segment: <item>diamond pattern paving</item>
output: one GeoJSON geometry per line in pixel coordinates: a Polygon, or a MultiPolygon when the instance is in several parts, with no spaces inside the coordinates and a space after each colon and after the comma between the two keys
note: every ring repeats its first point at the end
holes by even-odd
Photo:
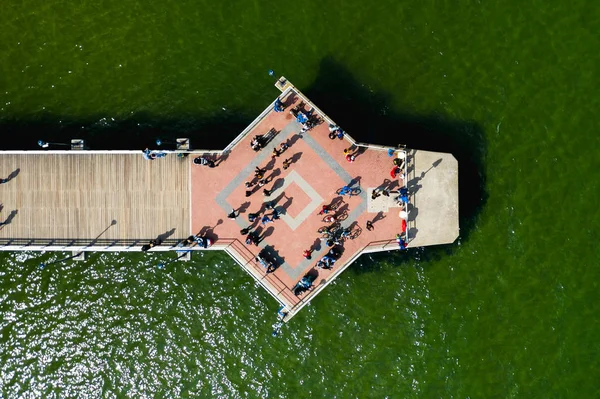
{"type": "Polygon", "coordinates": [[[393,165],[386,148],[363,148],[352,164],[345,159],[344,150],[352,145],[346,138],[330,140],[328,123],[323,123],[302,134],[301,126],[288,111],[300,102],[300,98],[292,91],[286,100],[286,110],[280,113],[269,112],[253,126],[229,152],[223,155],[223,161],[219,163],[219,156],[214,157],[218,166],[214,168],[192,165],[191,180],[192,231],[204,233],[215,240],[214,248],[226,249],[261,284],[289,309],[297,307],[310,298],[312,291],[296,297],[290,293],[294,286],[307,272],[317,276],[314,284],[318,288],[337,276],[347,263],[363,252],[397,248],[394,238],[401,228],[401,221],[398,217],[398,208],[390,208],[390,213],[375,210],[389,207],[368,206],[372,189],[388,185],[396,189],[406,184],[401,178],[390,182],[389,171],[393,165]],[[340,226],[350,228],[355,238],[344,242],[339,250],[343,253],[331,270],[316,269],[315,264],[329,249],[316,230],[326,224],[318,213],[322,206],[331,203],[338,204],[337,213],[346,215],[340,226]],[[251,141],[257,135],[264,134],[274,128],[277,133],[262,151],[256,152],[251,148],[251,141]],[[275,272],[270,274],[253,258],[262,250],[267,251],[267,256],[279,266],[275,272]],[[256,182],[254,174],[257,167],[266,169],[265,177],[269,181],[264,187],[247,189],[244,182],[256,182]],[[281,214],[281,218],[265,225],[260,224],[260,217],[273,213],[265,207],[266,202],[272,202],[281,214]],[[262,238],[258,246],[245,244],[245,236],[239,231],[249,227],[262,238]],[[362,189],[360,194],[352,197],[336,195],[336,190],[350,183],[362,189]],[[273,148],[279,148],[283,142],[289,147],[281,156],[272,158],[273,148]],[[233,220],[226,218],[233,208],[240,211],[239,216],[233,220]],[[248,219],[248,213],[259,213],[259,218],[251,224],[248,219]],[[313,250],[312,259],[304,259],[303,252],[308,249],[313,250]],[[369,232],[365,227],[367,221],[372,221],[375,228],[369,232]],[[288,169],[282,168],[286,158],[292,162],[288,169]],[[264,197],[263,188],[273,191],[270,196],[264,197]]]}

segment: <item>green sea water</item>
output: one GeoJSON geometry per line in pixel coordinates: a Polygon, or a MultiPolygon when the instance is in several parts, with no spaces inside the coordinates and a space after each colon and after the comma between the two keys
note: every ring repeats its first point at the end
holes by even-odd
{"type": "Polygon", "coordinates": [[[156,264],[170,255],[92,254],[85,262],[63,262],[39,271],[39,261],[58,260],[66,254],[8,253],[0,256],[0,398],[589,398],[600,397],[599,207],[600,144],[597,115],[600,108],[600,8],[592,1],[305,1],[296,3],[249,1],[115,1],[6,0],[0,7],[0,148],[34,148],[38,139],[86,138],[92,148],[140,148],[158,137],[188,136],[196,147],[222,148],[278,95],[268,69],[287,77],[356,138],[365,141],[452,152],[460,162],[461,237],[454,245],[363,257],[289,323],[277,338],[270,337],[278,305],[224,254],[211,253],[158,270],[156,264]]]}

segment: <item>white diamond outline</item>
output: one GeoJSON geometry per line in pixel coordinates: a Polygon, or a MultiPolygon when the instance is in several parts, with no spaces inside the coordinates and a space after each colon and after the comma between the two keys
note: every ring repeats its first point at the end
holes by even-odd
{"type": "MultiPolygon", "coordinates": [[[[286,213],[281,214],[281,219],[289,226],[292,231],[294,231],[305,221],[307,217],[313,213],[324,200],[312,187],[308,182],[304,179],[293,169],[284,179],[284,182],[282,186],[271,193],[270,198],[276,198],[292,183],[296,183],[307,195],[312,200],[294,219],[286,213]]],[[[270,202],[268,198],[263,202],[270,202]]]]}

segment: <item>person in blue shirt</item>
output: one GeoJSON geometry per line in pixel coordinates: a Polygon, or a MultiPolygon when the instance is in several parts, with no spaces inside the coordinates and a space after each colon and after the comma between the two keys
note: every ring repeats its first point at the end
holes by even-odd
{"type": "Polygon", "coordinates": [[[396,241],[398,244],[401,250],[405,250],[407,246],[407,244],[405,240],[405,236],[400,234],[397,234],[396,237],[396,241]]]}
{"type": "Polygon", "coordinates": [[[279,98],[277,98],[274,105],[274,111],[277,112],[283,112],[285,108],[283,104],[279,98]]]}

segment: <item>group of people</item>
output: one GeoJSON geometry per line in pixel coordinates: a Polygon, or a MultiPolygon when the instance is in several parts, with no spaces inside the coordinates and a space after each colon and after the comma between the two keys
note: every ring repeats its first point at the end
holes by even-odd
{"type": "Polygon", "coordinates": [[[344,136],[344,132],[340,127],[336,125],[330,124],[329,127],[329,132],[330,132],[328,137],[332,140],[333,140],[337,138],[341,140],[344,136]]]}
{"type": "MultiPolygon", "coordinates": [[[[245,187],[246,189],[245,196],[249,197],[255,192],[255,188],[259,189],[269,183],[273,177],[265,178],[265,174],[268,170],[265,168],[256,167],[255,169],[254,180],[245,182],[245,187]]],[[[271,195],[273,190],[269,190],[264,187],[263,192],[264,196],[267,197],[271,195]]]]}
{"type": "MultiPolygon", "coordinates": [[[[209,248],[212,244],[212,240],[206,236],[196,235],[190,235],[189,237],[177,243],[176,248],[182,248],[187,247],[195,243],[201,248],[209,248]]],[[[144,253],[155,247],[160,245],[163,242],[159,239],[152,239],[149,243],[142,246],[141,249],[144,253]]]]}
{"type": "Polygon", "coordinates": [[[245,240],[246,244],[251,245],[252,244],[258,246],[258,245],[262,239],[257,232],[253,230],[255,223],[259,221],[264,226],[275,221],[276,220],[280,219],[281,211],[277,210],[272,202],[268,202],[264,204],[266,211],[272,211],[269,213],[265,212],[265,213],[261,218],[259,213],[248,213],[248,220],[251,225],[239,231],[241,235],[247,235],[245,240]]]}
{"type": "Polygon", "coordinates": [[[154,151],[147,148],[142,151],[144,159],[149,160],[153,160],[167,156],[167,153],[160,151],[154,151]]]}
{"type": "Polygon", "coordinates": [[[264,250],[263,249],[256,257],[256,261],[262,265],[266,270],[267,275],[268,274],[273,272],[276,270],[277,266],[272,260],[268,259],[266,254],[264,250]]]}
{"type": "Polygon", "coordinates": [[[402,151],[398,152],[398,156],[394,156],[397,152],[391,149],[387,152],[389,156],[394,157],[392,170],[390,172],[390,176],[394,179],[399,177],[403,180],[403,184],[398,192],[399,195],[395,197],[397,204],[401,206],[402,209],[400,213],[401,219],[401,233],[396,234],[396,242],[401,250],[405,250],[408,244],[407,235],[407,219],[408,215],[407,210],[410,194],[408,188],[404,184],[404,177],[406,161],[406,152],[402,151]]]}
{"type": "Polygon", "coordinates": [[[326,255],[325,255],[317,262],[316,267],[319,269],[331,269],[341,254],[339,250],[335,248],[331,248],[333,249],[330,249],[326,255]]]}
{"type": "Polygon", "coordinates": [[[283,102],[278,98],[277,98],[274,104],[273,110],[276,112],[282,112],[285,110],[285,106],[283,102]]]}
{"type": "Polygon", "coordinates": [[[203,156],[199,156],[199,157],[194,158],[193,163],[196,165],[206,166],[210,168],[214,168],[216,165],[214,161],[203,156]]]}
{"type": "Polygon", "coordinates": [[[213,241],[209,238],[205,236],[197,235],[190,235],[187,239],[183,240],[177,244],[177,247],[181,247],[180,248],[189,246],[195,243],[201,248],[207,248],[211,246],[213,241]]]}
{"type": "Polygon", "coordinates": [[[252,149],[257,152],[261,150],[264,147],[265,143],[263,137],[264,136],[256,135],[255,135],[250,144],[252,149]]]}
{"type": "MultiPolygon", "coordinates": [[[[176,244],[176,248],[182,248],[187,247],[196,243],[197,246],[204,249],[209,248],[212,244],[212,240],[204,235],[190,235],[189,237],[183,240],[176,244]]],[[[141,247],[141,251],[146,252],[162,243],[161,239],[157,238],[152,240],[147,244],[146,244],[141,247]]]]}
{"type": "Polygon", "coordinates": [[[289,112],[295,117],[297,122],[301,124],[302,126],[300,133],[304,133],[318,125],[322,123],[322,119],[315,113],[313,108],[307,111],[304,108],[305,104],[302,101],[289,112]]]}
{"type": "Polygon", "coordinates": [[[395,157],[393,162],[394,166],[390,172],[390,176],[394,179],[396,179],[399,175],[403,180],[404,178],[405,156],[405,152],[401,152],[402,156],[403,157],[395,157]]]}

